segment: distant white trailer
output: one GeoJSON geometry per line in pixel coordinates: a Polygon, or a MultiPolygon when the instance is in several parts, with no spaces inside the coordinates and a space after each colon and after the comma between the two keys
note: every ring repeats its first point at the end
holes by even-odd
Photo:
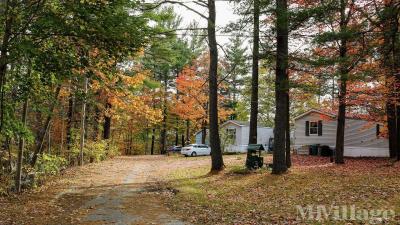
{"type": "MultiPolygon", "coordinates": [[[[225,135],[229,137],[229,143],[225,145],[223,150],[224,152],[241,153],[247,152],[247,148],[249,140],[249,122],[245,121],[230,120],[220,125],[220,131],[225,133],[225,135]]],[[[267,151],[270,138],[273,138],[273,128],[258,126],[257,131],[257,144],[262,144],[267,151]]],[[[196,133],[196,143],[201,143],[202,132],[200,131],[196,133]]],[[[208,143],[208,137],[206,139],[206,143],[208,143]]],[[[208,130],[206,134],[208,135],[208,130]]]]}
{"type": "MultiPolygon", "coordinates": [[[[346,118],[344,148],[344,156],[353,157],[389,157],[388,139],[381,137],[380,132],[383,125],[379,123],[353,118],[346,118]]],[[[336,136],[337,122],[336,115],[313,109],[295,118],[294,146],[298,151],[299,154],[308,154],[307,146],[318,144],[323,145],[327,145],[334,149],[336,142],[336,136]]]]}

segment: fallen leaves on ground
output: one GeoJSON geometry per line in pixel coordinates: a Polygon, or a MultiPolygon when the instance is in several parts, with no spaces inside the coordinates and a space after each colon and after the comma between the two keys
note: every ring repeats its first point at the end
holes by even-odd
{"type": "MultiPolygon", "coordinates": [[[[353,205],[365,209],[393,209],[400,215],[400,164],[386,159],[346,159],[345,165],[336,165],[329,162],[329,158],[293,155],[293,167],[284,175],[271,175],[269,170],[245,171],[243,167],[246,155],[230,155],[223,158],[227,169],[216,175],[210,175],[210,157],[201,157],[187,158],[179,156],[162,157],[156,156],[119,157],[115,159],[68,170],[60,178],[54,178],[38,189],[18,195],[0,198],[0,224],[82,224],[83,215],[94,208],[81,208],[84,203],[104,192],[109,187],[121,185],[132,170],[140,170],[138,179],[133,185],[144,185],[145,194],[140,193],[141,199],[127,199],[130,203],[124,206],[130,212],[134,212],[135,202],[153,198],[160,202],[160,206],[172,208],[179,217],[196,224],[294,224],[315,223],[316,222],[299,220],[295,205],[306,206],[310,204],[339,205],[353,205]],[[77,189],[83,191],[81,195],[68,192],[77,189]],[[141,168],[137,163],[147,166],[141,168]]],[[[266,162],[272,162],[272,157],[268,155],[264,158],[266,162]]],[[[341,221],[341,223],[352,223],[355,221],[341,221]]],[[[150,208],[146,212],[155,210],[150,208]]]]}
{"type": "MultiPolygon", "coordinates": [[[[349,206],[353,205],[362,209],[394,209],[399,216],[400,212],[400,163],[394,163],[388,159],[364,158],[348,158],[343,166],[330,163],[329,158],[310,156],[294,155],[293,160],[293,167],[284,175],[272,175],[265,169],[249,173],[235,173],[239,167],[244,165],[244,157],[234,160],[230,157],[225,163],[227,167],[224,172],[213,176],[205,176],[209,170],[208,166],[192,169],[180,169],[169,176],[169,186],[178,189],[179,193],[169,199],[171,207],[184,215],[190,215],[190,221],[199,224],[269,224],[273,223],[286,224],[295,224],[314,223],[319,221],[306,221],[299,219],[296,205],[304,206],[311,205],[341,206],[345,205],[349,206]]],[[[388,223],[397,224],[396,220],[400,221],[398,216],[388,223]]],[[[266,162],[272,162],[271,156],[266,156],[266,162]]],[[[333,224],[338,221],[328,221],[333,224]]]]}

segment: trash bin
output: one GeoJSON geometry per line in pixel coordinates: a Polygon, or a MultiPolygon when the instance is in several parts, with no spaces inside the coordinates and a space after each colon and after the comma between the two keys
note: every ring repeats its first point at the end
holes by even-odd
{"type": "Polygon", "coordinates": [[[332,149],[328,146],[327,145],[323,145],[322,147],[321,145],[321,156],[328,157],[332,155],[332,149]]]}
{"type": "Polygon", "coordinates": [[[309,155],[318,155],[318,149],[319,145],[317,144],[315,145],[311,145],[309,149],[309,155]]]}
{"type": "Polygon", "coordinates": [[[246,167],[249,169],[257,169],[262,167],[263,165],[263,157],[261,157],[261,151],[265,150],[262,144],[250,144],[249,146],[248,144],[247,152],[246,167]]]}

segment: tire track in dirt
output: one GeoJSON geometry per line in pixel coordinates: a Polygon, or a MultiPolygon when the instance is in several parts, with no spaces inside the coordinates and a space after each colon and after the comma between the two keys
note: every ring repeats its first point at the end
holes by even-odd
{"type": "Polygon", "coordinates": [[[210,165],[210,157],[185,158],[180,156],[123,156],[98,163],[88,164],[81,167],[75,167],[67,169],[62,176],[52,178],[44,185],[37,189],[26,192],[20,195],[0,198],[0,225],[58,225],[81,224],[88,225],[111,224],[158,224],[175,225],[188,224],[168,208],[165,200],[165,196],[162,192],[171,190],[164,190],[163,182],[167,181],[167,175],[177,169],[202,167],[210,165]]]}
{"type": "Polygon", "coordinates": [[[137,161],[129,174],[125,178],[121,184],[115,187],[109,187],[95,198],[85,203],[85,205],[81,208],[92,209],[81,222],[90,224],[94,223],[109,224],[156,224],[179,225],[187,224],[171,215],[172,214],[152,192],[147,186],[150,184],[146,183],[151,179],[156,169],[152,168],[151,163],[145,163],[137,161]]]}

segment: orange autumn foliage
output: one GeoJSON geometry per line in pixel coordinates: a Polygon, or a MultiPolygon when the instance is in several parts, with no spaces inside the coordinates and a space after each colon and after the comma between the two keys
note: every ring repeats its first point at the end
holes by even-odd
{"type": "MultiPolygon", "coordinates": [[[[177,115],[182,119],[191,121],[195,123],[196,127],[200,127],[203,122],[208,123],[208,99],[209,101],[208,92],[208,57],[200,57],[199,59],[194,61],[192,65],[185,66],[176,79],[177,91],[174,102],[173,113],[177,115]]],[[[219,94],[219,114],[218,114],[220,121],[224,121],[233,112],[224,107],[225,97],[219,94]]],[[[220,89],[224,88],[221,83],[220,89]]]]}
{"type": "Polygon", "coordinates": [[[103,110],[103,114],[111,116],[116,120],[128,121],[133,124],[145,121],[151,124],[155,124],[161,120],[161,110],[153,108],[152,104],[154,92],[145,87],[144,83],[146,79],[149,79],[151,72],[147,70],[143,70],[140,65],[128,66],[129,65],[117,66],[113,60],[98,60],[102,53],[97,51],[92,51],[91,56],[93,57],[91,65],[88,69],[92,72],[94,79],[92,79],[91,89],[93,93],[97,93],[98,101],[103,103],[99,105],[103,110]],[[107,101],[112,107],[108,109],[103,107],[107,101]]]}

